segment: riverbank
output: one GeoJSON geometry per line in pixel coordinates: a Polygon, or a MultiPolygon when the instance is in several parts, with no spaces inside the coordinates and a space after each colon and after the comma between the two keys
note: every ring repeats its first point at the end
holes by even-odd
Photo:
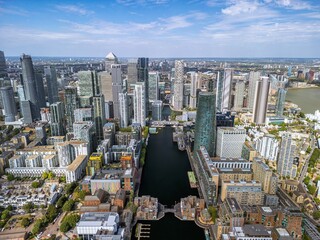
{"type": "Polygon", "coordinates": [[[306,113],[310,113],[314,114],[316,110],[320,109],[320,104],[319,100],[320,92],[320,87],[317,87],[313,88],[300,88],[294,89],[292,88],[288,89],[288,91],[286,95],[286,101],[290,101],[290,102],[295,104],[298,105],[302,112],[306,113]]]}

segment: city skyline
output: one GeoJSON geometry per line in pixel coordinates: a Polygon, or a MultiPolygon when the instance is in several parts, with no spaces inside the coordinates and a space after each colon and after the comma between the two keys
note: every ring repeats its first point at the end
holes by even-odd
{"type": "Polygon", "coordinates": [[[113,51],[119,56],[136,57],[140,56],[153,57],[300,57],[318,57],[320,52],[318,47],[320,27],[320,18],[318,14],[320,6],[315,0],[242,0],[237,1],[197,0],[182,1],[174,0],[116,0],[103,3],[99,1],[82,2],[76,1],[32,2],[18,1],[0,1],[0,39],[5,56],[17,56],[24,52],[36,56],[63,56],[104,57],[108,51],[113,51]]]}

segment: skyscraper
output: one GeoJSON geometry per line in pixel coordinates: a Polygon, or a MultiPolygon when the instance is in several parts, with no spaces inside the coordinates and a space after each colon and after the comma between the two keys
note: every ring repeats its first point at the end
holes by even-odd
{"type": "Polygon", "coordinates": [[[162,112],[163,104],[161,100],[157,100],[152,103],[152,120],[157,121],[161,121],[162,119],[162,112]]]}
{"type": "Polygon", "coordinates": [[[40,119],[40,111],[38,95],[36,85],[36,78],[33,67],[31,56],[23,54],[20,58],[21,63],[22,67],[22,71],[23,83],[26,101],[29,101],[32,117],[32,121],[37,120],[35,119],[40,119]]]}
{"type": "Polygon", "coordinates": [[[128,88],[128,92],[131,92],[131,88],[133,91],[133,87],[132,85],[136,83],[138,80],[138,76],[137,63],[137,59],[129,59],[128,62],[128,88]]]}
{"type": "Polygon", "coordinates": [[[215,153],[215,146],[216,130],[215,101],[215,94],[210,92],[200,92],[198,98],[198,104],[195,128],[194,152],[200,149],[201,146],[204,146],[207,150],[210,156],[213,156],[215,153]]]}
{"type": "Polygon", "coordinates": [[[65,88],[65,96],[64,100],[65,110],[66,124],[67,132],[72,132],[72,128],[74,120],[74,110],[78,108],[79,104],[78,101],[77,92],[77,88],[75,87],[68,86],[66,87],[65,88]]]}
{"type": "Polygon", "coordinates": [[[255,98],[254,102],[253,117],[253,122],[257,124],[263,124],[265,123],[267,110],[268,104],[268,98],[269,92],[270,82],[268,77],[261,77],[261,78],[256,84],[255,98]]]}
{"type": "Polygon", "coordinates": [[[241,111],[243,106],[244,93],[245,89],[245,85],[244,81],[240,80],[239,79],[236,83],[235,90],[235,96],[233,109],[236,111],[241,111]]]}
{"type": "Polygon", "coordinates": [[[231,158],[240,158],[241,156],[242,148],[243,144],[245,141],[246,134],[246,130],[244,128],[224,127],[218,127],[217,136],[217,138],[216,155],[220,157],[231,158]]]}
{"type": "Polygon", "coordinates": [[[99,141],[103,139],[103,127],[105,123],[105,107],[104,96],[100,94],[101,95],[94,96],[93,99],[93,111],[96,136],[99,141]]]}
{"type": "Polygon", "coordinates": [[[146,102],[145,93],[145,84],[143,83],[137,83],[136,85],[135,83],[134,94],[134,123],[140,123],[143,128],[146,124],[146,115],[145,100],[146,102]]]}
{"type": "Polygon", "coordinates": [[[159,73],[157,72],[149,72],[148,81],[149,79],[149,85],[148,89],[149,101],[150,105],[155,101],[159,99],[159,73]]]}
{"type": "Polygon", "coordinates": [[[46,66],[44,69],[45,76],[47,85],[48,93],[48,100],[49,104],[51,104],[59,101],[58,91],[58,87],[57,76],[55,67],[51,66],[46,66]]]}
{"type": "Polygon", "coordinates": [[[113,106],[113,110],[114,118],[116,119],[120,119],[120,111],[119,98],[119,94],[122,93],[123,86],[122,83],[122,78],[121,65],[119,64],[115,64],[111,66],[112,82],[112,88],[113,106]]]}
{"type": "Polygon", "coordinates": [[[128,103],[128,95],[126,91],[123,91],[125,92],[119,94],[119,100],[120,118],[120,127],[122,127],[123,128],[128,126],[129,122],[129,118],[128,103]]]}
{"type": "Polygon", "coordinates": [[[146,116],[149,110],[149,91],[148,93],[149,85],[149,81],[148,76],[149,78],[148,70],[149,66],[149,59],[147,58],[138,58],[137,67],[137,74],[138,72],[137,82],[143,82],[144,84],[145,90],[144,88],[145,94],[145,106],[146,116]]]}
{"type": "Polygon", "coordinates": [[[118,61],[118,59],[114,53],[110,52],[105,58],[105,71],[110,72],[111,72],[111,65],[120,63],[118,61]]]}
{"type": "Polygon", "coordinates": [[[4,87],[0,88],[1,95],[2,101],[4,108],[5,114],[5,122],[14,122],[17,114],[16,104],[15,104],[13,88],[6,86],[8,87],[4,87]]]}
{"type": "Polygon", "coordinates": [[[252,71],[249,74],[249,80],[248,95],[247,108],[251,111],[253,111],[254,104],[255,98],[256,84],[258,80],[259,82],[260,76],[260,72],[256,72],[252,71]]]}
{"type": "Polygon", "coordinates": [[[175,63],[175,69],[174,82],[173,89],[174,93],[173,100],[173,108],[176,110],[182,110],[183,108],[183,79],[184,69],[184,65],[183,61],[176,60],[175,63]]]}
{"type": "Polygon", "coordinates": [[[216,107],[217,111],[222,112],[222,101],[223,85],[223,75],[219,70],[216,74],[216,83],[217,81],[216,88],[216,107]]]}
{"type": "Polygon", "coordinates": [[[190,97],[189,106],[191,109],[195,109],[197,106],[197,92],[198,78],[198,74],[194,72],[191,72],[190,76],[191,78],[191,82],[190,97]]]}
{"type": "Polygon", "coordinates": [[[79,96],[87,96],[91,97],[99,94],[101,90],[100,78],[98,78],[97,73],[94,71],[79,71],[77,75],[78,75],[79,96]]]}
{"type": "Polygon", "coordinates": [[[287,176],[293,178],[296,176],[296,169],[297,171],[296,165],[293,165],[294,157],[294,155],[296,147],[295,143],[292,141],[292,137],[291,134],[287,133],[283,135],[282,136],[282,137],[279,155],[277,165],[277,171],[280,175],[285,177],[287,176]]]}
{"type": "Polygon", "coordinates": [[[51,135],[54,136],[62,136],[65,134],[64,125],[64,112],[63,103],[61,102],[57,102],[50,105],[50,113],[51,125],[50,123],[51,135]]]}
{"type": "Polygon", "coordinates": [[[228,68],[227,68],[225,69],[224,70],[223,84],[222,95],[222,105],[221,110],[223,111],[232,109],[231,108],[231,98],[232,86],[233,70],[228,68]]]}
{"type": "Polygon", "coordinates": [[[276,116],[281,117],[283,116],[284,105],[285,103],[285,99],[287,91],[288,90],[282,89],[284,88],[279,88],[278,90],[278,94],[276,104],[276,116]]]}
{"type": "Polygon", "coordinates": [[[4,53],[3,51],[0,51],[0,78],[8,77],[7,76],[6,62],[5,58],[4,53]]]}
{"type": "Polygon", "coordinates": [[[45,91],[44,88],[43,76],[42,73],[38,72],[40,73],[35,73],[36,79],[36,87],[38,102],[38,106],[41,108],[46,107],[45,91]]]}

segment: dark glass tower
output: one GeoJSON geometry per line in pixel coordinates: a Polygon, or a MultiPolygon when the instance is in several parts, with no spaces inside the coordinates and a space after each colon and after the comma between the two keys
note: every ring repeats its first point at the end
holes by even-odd
{"type": "Polygon", "coordinates": [[[198,98],[198,104],[195,128],[194,151],[200,150],[200,146],[204,146],[207,150],[210,156],[213,156],[215,152],[216,127],[215,104],[216,103],[215,94],[211,92],[200,92],[198,98]]]}
{"type": "Polygon", "coordinates": [[[25,96],[25,101],[29,101],[31,112],[32,117],[32,121],[37,120],[35,119],[40,119],[40,112],[38,95],[36,85],[36,77],[35,75],[32,61],[31,56],[23,54],[20,58],[21,63],[22,67],[22,73],[23,81],[25,96]]]}
{"type": "Polygon", "coordinates": [[[4,53],[3,51],[0,51],[0,78],[2,78],[7,77],[7,73],[6,64],[4,53]]]}
{"type": "Polygon", "coordinates": [[[44,71],[47,84],[48,94],[48,100],[49,104],[52,104],[59,101],[58,92],[58,84],[57,80],[56,69],[52,66],[48,66],[44,68],[44,71]]]}
{"type": "Polygon", "coordinates": [[[145,99],[146,109],[146,113],[148,113],[149,107],[149,99],[148,90],[149,86],[148,77],[148,63],[149,59],[147,58],[138,58],[137,67],[137,72],[138,76],[137,81],[140,82],[144,82],[145,90],[145,99]]]}
{"type": "Polygon", "coordinates": [[[14,96],[13,88],[6,86],[8,87],[4,87],[0,88],[0,93],[1,91],[0,97],[2,98],[2,102],[4,107],[5,113],[5,122],[14,122],[15,120],[15,116],[17,115],[17,111],[15,103],[14,96]]]}
{"type": "Polygon", "coordinates": [[[74,115],[74,110],[79,107],[78,106],[77,88],[75,87],[66,87],[65,90],[65,99],[64,97],[65,105],[65,110],[66,124],[67,132],[71,132],[73,131],[74,115]]]}

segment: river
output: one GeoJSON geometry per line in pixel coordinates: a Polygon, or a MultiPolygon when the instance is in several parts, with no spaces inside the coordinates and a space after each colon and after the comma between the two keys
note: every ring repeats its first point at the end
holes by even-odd
{"type": "MultiPolygon", "coordinates": [[[[177,144],[172,142],[172,128],[166,127],[158,131],[160,132],[155,135],[151,135],[149,139],[145,165],[144,166],[142,177],[142,182],[140,187],[139,196],[144,195],[149,195],[153,197],[157,197],[160,203],[169,207],[181,200],[179,199],[191,195],[198,195],[197,189],[191,189],[188,180],[187,171],[191,171],[191,167],[188,158],[187,153],[179,151],[177,147],[177,144]]],[[[205,240],[204,230],[200,228],[192,221],[181,221],[174,217],[173,213],[166,213],[165,217],[158,221],[142,221],[141,223],[151,224],[150,237],[151,240],[175,240],[179,239],[188,240],[205,240]]],[[[165,115],[168,111],[165,107],[164,111],[165,115]]],[[[132,233],[135,234],[135,228],[132,233]]]]}
{"type": "Polygon", "coordinates": [[[314,114],[315,110],[320,110],[320,88],[301,88],[297,89],[289,89],[286,96],[286,100],[290,101],[298,105],[302,110],[302,112],[306,113],[310,113],[314,114]]]}

